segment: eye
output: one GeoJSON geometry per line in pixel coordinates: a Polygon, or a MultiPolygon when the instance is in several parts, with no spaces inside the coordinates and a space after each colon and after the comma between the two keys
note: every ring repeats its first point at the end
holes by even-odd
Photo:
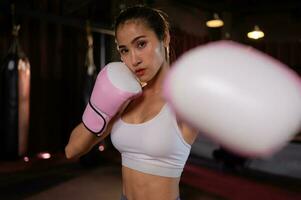
{"type": "Polygon", "coordinates": [[[120,54],[123,55],[127,53],[128,51],[128,49],[123,48],[119,50],[120,54]]]}
{"type": "Polygon", "coordinates": [[[141,49],[145,47],[147,43],[146,41],[138,41],[137,43],[137,47],[141,49]]]}

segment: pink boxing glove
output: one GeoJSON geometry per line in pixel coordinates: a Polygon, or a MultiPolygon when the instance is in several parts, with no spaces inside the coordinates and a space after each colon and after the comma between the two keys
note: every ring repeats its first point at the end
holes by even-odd
{"type": "Polygon", "coordinates": [[[164,87],[164,96],[169,103],[180,117],[194,127],[198,128],[202,132],[224,147],[241,155],[249,157],[265,157],[270,156],[275,153],[287,144],[301,129],[301,80],[298,74],[277,60],[255,49],[236,42],[226,41],[219,41],[197,47],[185,53],[173,64],[172,69],[165,80],[164,87]]]}
{"type": "Polygon", "coordinates": [[[133,73],[129,70],[127,66],[121,62],[113,62],[106,65],[100,72],[97,77],[90,99],[83,114],[82,119],[83,123],[87,129],[98,136],[101,136],[111,118],[118,112],[122,104],[129,100],[134,98],[138,96],[142,93],[142,89],[139,82],[138,82],[133,73]]]}

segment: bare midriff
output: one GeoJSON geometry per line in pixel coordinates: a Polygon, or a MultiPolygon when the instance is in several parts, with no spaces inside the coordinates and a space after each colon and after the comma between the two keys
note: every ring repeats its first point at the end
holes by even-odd
{"type": "Polygon", "coordinates": [[[180,177],[175,178],[171,177],[166,177],[153,175],[140,172],[129,168],[122,165],[123,188],[123,193],[128,200],[142,200],[140,199],[149,200],[176,200],[179,195],[179,183],[180,177]]]}

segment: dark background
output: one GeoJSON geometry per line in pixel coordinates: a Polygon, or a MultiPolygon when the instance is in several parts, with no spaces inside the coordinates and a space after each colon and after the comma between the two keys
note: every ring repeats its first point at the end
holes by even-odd
{"type": "Polygon", "coordinates": [[[15,4],[15,22],[21,25],[19,40],[23,50],[30,60],[31,66],[31,91],[29,145],[29,153],[35,153],[41,151],[62,152],[67,142],[71,131],[80,121],[84,106],[82,96],[86,71],[85,62],[87,47],[85,25],[88,19],[93,27],[94,47],[94,61],[99,71],[101,63],[105,63],[118,60],[113,37],[110,33],[113,29],[114,16],[118,14],[122,8],[138,3],[161,9],[168,13],[171,23],[172,45],[171,43],[172,60],[174,60],[187,50],[199,45],[207,43],[214,40],[229,39],[250,45],[278,59],[300,74],[301,58],[301,3],[297,0],[276,1],[268,0],[168,0],[161,1],[157,0],[134,1],[118,0],[107,1],[98,0],[1,0],[0,5],[0,60],[4,60],[12,40],[11,32],[12,26],[11,4],[15,4]],[[208,29],[205,25],[206,20],[212,16],[216,11],[224,21],[226,25],[222,28],[208,29]],[[253,29],[255,24],[260,26],[266,35],[263,39],[252,41],[246,37],[247,32],[253,29]],[[105,42],[105,59],[101,59],[101,37],[105,42]]]}

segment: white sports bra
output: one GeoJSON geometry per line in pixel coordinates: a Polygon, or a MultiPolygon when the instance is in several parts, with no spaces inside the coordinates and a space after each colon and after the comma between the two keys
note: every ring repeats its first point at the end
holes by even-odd
{"type": "Polygon", "coordinates": [[[135,124],[126,123],[120,117],[113,125],[111,133],[111,140],[116,149],[118,149],[121,154],[122,160],[122,165],[135,170],[146,173],[160,176],[171,177],[180,177],[190,152],[191,146],[185,141],[179,128],[174,114],[167,104],[165,104],[154,118],[143,123],[135,124]]]}

